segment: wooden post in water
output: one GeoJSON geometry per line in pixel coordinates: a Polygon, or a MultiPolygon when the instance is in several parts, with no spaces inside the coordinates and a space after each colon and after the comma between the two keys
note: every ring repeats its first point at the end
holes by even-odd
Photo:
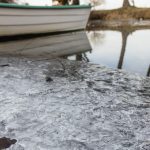
{"type": "Polygon", "coordinates": [[[81,54],[77,54],[76,57],[77,62],[78,61],[82,61],[82,52],[81,54]]]}
{"type": "Polygon", "coordinates": [[[123,3],[123,8],[131,6],[130,5],[129,0],[124,0],[123,3]]]}
{"type": "Polygon", "coordinates": [[[147,76],[150,76],[150,66],[149,64],[148,73],[147,71],[147,76]]]}

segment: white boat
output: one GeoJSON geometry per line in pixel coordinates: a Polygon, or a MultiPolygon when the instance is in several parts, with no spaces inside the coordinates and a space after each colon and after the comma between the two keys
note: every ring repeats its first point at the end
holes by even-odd
{"type": "Polygon", "coordinates": [[[0,40],[0,55],[3,56],[10,56],[33,57],[40,57],[49,58],[62,57],[66,57],[78,54],[84,53],[91,50],[92,49],[88,39],[85,31],[79,31],[75,32],[69,32],[64,34],[49,35],[39,36],[22,39],[15,39],[15,37],[13,38],[13,42],[10,38],[10,41],[4,41],[3,38],[1,42],[0,40]]]}
{"type": "Polygon", "coordinates": [[[36,6],[20,5],[14,4],[0,3],[0,36],[8,36],[13,35],[28,34],[45,33],[70,31],[74,30],[85,29],[89,16],[91,8],[90,6],[84,5],[80,6],[76,5],[72,6],[67,5],[63,6],[36,6]]]}

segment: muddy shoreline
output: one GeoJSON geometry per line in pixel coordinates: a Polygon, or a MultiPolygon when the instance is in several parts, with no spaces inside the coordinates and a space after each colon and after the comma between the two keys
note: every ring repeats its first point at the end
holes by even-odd
{"type": "Polygon", "coordinates": [[[92,20],[88,22],[87,29],[88,31],[93,30],[119,30],[117,31],[122,30],[131,30],[131,29],[135,31],[135,30],[150,29],[150,20],[143,20],[129,19],[123,20],[125,19],[119,20],[116,19],[112,20],[92,20]]]}
{"type": "Polygon", "coordinates": [[[141,20],[139,19],[145,20],[149,20],[150,18],[150,9],[148,8],[139,8],[130,6],[128,7],[124,7],[116,9],[108,10],[95,10],[91,11],[90,18],[90,20],[111,20],[115,19],[122,20],[122,19],[126,20],[130,19],[134,19],[141,20]]]}

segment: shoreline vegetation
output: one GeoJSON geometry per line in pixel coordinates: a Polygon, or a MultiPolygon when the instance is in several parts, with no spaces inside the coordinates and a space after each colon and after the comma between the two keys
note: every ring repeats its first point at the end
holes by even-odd
{"type": "Polygon", "coordinates": [[[127,6],[129,7],[123,7],[118,9],[108,10],[93,10],[90,15],[90,21],[95,20],[101,20],[105,21],[110,20],[127,20],[131,19],[142,20],[149,20],[150,18],[150,9],[148,8],[139,8],[131,6],[127,6]]]}

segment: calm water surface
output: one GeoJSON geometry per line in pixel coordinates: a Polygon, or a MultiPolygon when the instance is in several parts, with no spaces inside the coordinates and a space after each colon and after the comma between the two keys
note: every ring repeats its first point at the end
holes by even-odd
{"type": "MultiPolygon", "coordinates": [[[[86,57],[88,58],[88,61],[93,63],[105,65],[112,68],[117,68],[126,70],[130,72],[133,72],[138,73],[143,75],[147,75],[149,71],[150,67],[150,41],[149,43],[150,35],[150,30],[142,30],[136,31],[132,33],[125,33],[114,31],[106,30],[108,31],[93,31],[87,32],[87,35],[91,45],[92,49],[92,51],[86,53],[86,57]]],[[[70,57],[70,59],[75,59],[75,57],[70,57]]]]}
{"type": "Polygon", "coordinates": [[[150,66],[150,30],[139,30],[141,31],[136,31],[132,33],[124,33],[113,31],[100,31],[88,32],[87,34],[89,39],[92,46],[92,53],[87,53],[87,56],[91,62],[97,63],[99,64],[103,64],[113,68],[118,68],[123,69],[141,74],[146,75],[150,66]],[[123,39],[123,34],[125,34],[125,36],[123,39]]]}
{"type": "Polygon", "coordinates": [[[117,68],[126,70],[130,72],[137,73],[145,76],[150,74],[150,41],[149,43],[150,35],[150,30],[138,30],[131,33],[129,32],[114,31],[108,30],[103,31],[93,31],[87,32],[83,31],[73,32],[56,35],[44,35],[36,37],[32,37],[24,39],[23,38],[15,39],[11,39],[4,41],[4,38],[0,39],[0,55],[18,56],[29,57],[46,57],[50,58],[59,57],[72,60],[77,60],[90,62],[92,63],[104,65],[113,68],[117,68]]]}

